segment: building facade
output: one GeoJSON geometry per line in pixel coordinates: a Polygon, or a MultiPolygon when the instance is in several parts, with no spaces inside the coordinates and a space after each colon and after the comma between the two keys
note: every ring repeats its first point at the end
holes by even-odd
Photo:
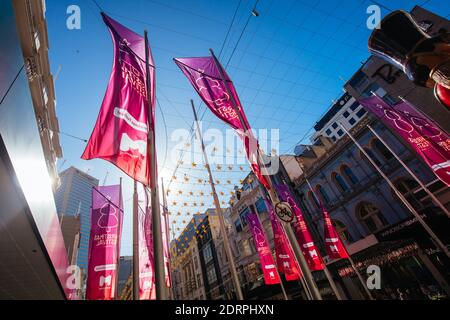
{"type": "Polygon", "coordinates": [[[0,299],[60,299],[71,298],[72,292],[67,286],[67,270],[69,262],[57,214],[53,193],[58,183],[58,177],[56,169],[56,159],[63,156],[58,135],[58,122],[55,112],[55,93],[48,58],[49,45],[45,15],[45,1],[35,0],[25,1],[16,0],[0,2],[0,55],[0,93],[2,114],[0,118],[0,200],[2,207],[0,218],[0,249],[2,260],[0,267],[0,299]]]}
{"type": "MultiPolygon", "coordinates": [[[[352,142],[347,135],[340,140],[327,148],[327,152],[308,165],[304,163],[301,155],[297,159],[304,171],[303,175],[293,182],[293,186],[315,240],[323,249],[323,219],[321,209],[312,191],[319,196],[326,207],[337,230],[361,272],[365,273],[365,268],[371,264],[378,265],[385,276],[382,290],[374,292],[381,298],[393,298],[401,292],[408,292],[412,296],[424,298],[424,291],[433,296],[448,294],[449,265],[445,256],[431,243],[427,234],[385,181],[352,142]],[[306,178],[313,187],[311,191],[306,178]]],[[[367,128],[367,123],[371,126],[433,192],[448,209],[450,205],[450,190],[440,181],[420,158],[411,150],[391,131],[369,115],[351,131],[358,141],[383,171],[446,244],[450,240],[445,230],[450,226],[447,216],[434,203],[379,140],[367,128]]],[[[363,298],[363,292],[354,273],[345,259],[338,261],[328,261],[330,270],[335,273],[336,279],[348,298],[357,299],[363,298]]]]}
{"type": "Polygon", "coordinates": [[[60,219],[64,223],[65,216],[80,216],[81,227],[80,228],[81,231],[77,259],[77,265],[81,268],[86,271],[88,264],[88,257],[90,230],[90,209],[92,201],[92,188],[99,185],[99,180],[74,167],[70,167],[60,173],[61,184],[55,193],[55,197],[56,205],[60,219]]]}
{"type": "MultiPolygon", "coordinates": [[[[341,127],[340,123],[348,130],[357,124],[364,116],[366,112],[364,108],[359,104],[357,100],[348,93],[346,91],[330,108],[326,113],[314,126],[315,132],[311,138],[312,144],[317,143],[320,137],[328,137],[334,142],[341,138],[344,134],[344,131],[341,127]]],[[[300,146],[299,149],[294,152],[297,156],[302,150],[300,146]]]]}
{"type": "Polygon", "coordinates": [[[206,294],[200,261],[199,247],[197,241],[197,236],[200,232],[199,226],[206,216],[203,214],[195,214],[183,231],[176,239],[172,240],[170,245],[171,255],[172,289],[171,288],[174,299],[183,300],[202,300],[206,299],[206,294]]]}

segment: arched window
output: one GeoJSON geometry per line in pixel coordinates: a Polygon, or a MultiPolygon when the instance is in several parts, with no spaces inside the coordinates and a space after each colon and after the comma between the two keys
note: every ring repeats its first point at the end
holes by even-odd
{"type": "Polygon", "coordinates": [[[315,209],[319,209],[320,207],[320,206],[316,198],[312,192],[313,191],[309,191],[308,194],[309,200],[312,205],[313,208],[315,209]]]}
{"type": "Polygon", "coordinates": [[[419,189],[419,185],[415,180],[409,179],[401,179],[396,182],[395,183],[396,188],[403,194],[408,201],[409,202],[414,205],[414,208],[419,209],[420,209],[430,204],[431,200],[427,200],[423,201],[416,191],[422,189],[419,189]]]}
{"type": "Polygon", "coordinates": [[[344,179],[339,173],[333,172],[332,175],[332,181],[333,179],[338,188],[341,192],[346,192],[350,189],[349,188],[344,179]]]}
{"type": "Polygon", "coordinates": [[[358,179],[357,178],[349,166],[345,165],[344,164],[341,168],[341,172],[350,184],[354,185],[354,184],[358,183],[358,179]]]}
{"type": "Polygon", "coordinates": [[[344,223],[338,220],[332,220],[332,222],[335,228],[341,239],[348,242],[352,242],[353,241],[349,233],[347,228],[344,223]]]}
{"type": "Polygon", "coordinates": [[[317,185],[316,188],[317,191],[320,196],[325,203],[329,203],[330,201],[330,199],[328,195],[324,189],[321,185],[317,185]]]}
{"type": "Polygon", "coordinates": [[[387,225],[388,223],[378,208],[371,203],[365,202],[360,204],[357,208],[357,216],[365,226],[371,233],[375,232],[387,225]]]}
{"type": "MultiPolygon", "coordinates": [[[[374,162],[376,165],[381,166],[382,164],[378,158],[375,155],[370,148],[366,147],[364,147],[364,149],[365,151],[374,162]]],[[[360,157],[368,164],[370,168],[373,168],[373,166],[367,158],[361,151],[360,153],[360,157]]]]}
{"type": "Polygon", "coordinates": [[[372,148],[376,150],[378,154],[380,154],[384,160],[388,161],[394,157],[393,155],[380,140],[375,138],[375,139],[372,140],[372,148]]]}

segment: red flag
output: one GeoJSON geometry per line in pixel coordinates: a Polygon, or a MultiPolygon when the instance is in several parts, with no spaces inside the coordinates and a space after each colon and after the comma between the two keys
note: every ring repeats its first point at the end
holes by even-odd
{"type": "Polygon", "coordinates": [[[264,199],[269,215],[271,222],[273,232],[274,236],[274,243],[278,268],[279,272],[283,272],[287,281],[292,281],[297,280],[301,278],[301,273],[294,257],[293,251],[288,241],[287,237],[283,228],[280,222],[276,216],[274,212],[273,208],[270,202],[264,199]]]}
{"type": "Polygon", "coordinates": [[[258,252],[264,277],[265,284],[269,285],[276,284],[280,283],[280,279],[273,259],[272,253],[267,240],[263,226],[262,226],[256,213],[250,211],[247,215],[247,219],[249,226],[251,232],[254,240],[255,246],[258,252]]]}
{"type": "MultiPolygon", "coordinates": [[[[100,158],[111,162],[132,178],[148,186],[150,182],[150,161],[147,150],[148,146],[149,114],[151,108],[151,116],[154,121],[154,97],[155,93],[154,82],[155,75],[153,61],[149,55],[151,92],[151,107],[149,104],[147,93],[145,55],[145,39],[104,14],[102,14],[104,21],[108,27],[112,37],[114,48],[113,66],[107,90],[93,131],[82,157],[86,160],[100,158]]],[[[154,132],[153,128],[149,128],[154,132]]]]}
{"type": "Polygon", "coordinates": [[[377,116],[383,123],[391,128],[405,140],[422,158],[425,162],[441,181],[450,187],[450,139],[448,133],[443,130],[433,121],[421,113],[413,106],[407,102],[401,102],[392,107],[378,96],[374,96],[369,98],[361,100],[360,103],[368,110],[377,116]]]}
{"type": "Polygon", "coordinates": [[[281,201],[287,202],[293,210],[296,218],[296,220],[293,224],[295,234],[299,243],[303,254],[307,262],[308,266],[311,271],[324,270],[323,262],[318,249],[313,241],[303,217],[303,215],[294,198],[289,190],[288,186],[284,185],[277,185],[276,189],[281,201]]]}
{"type": "Polygon", "coordinates": [[[262,174],[258,161],[259,145],[257,140],[254,136],[241,105],[237,93],[231,80],[224,69],[214,57],[198,57],[194,58],[175,58],[174,60],[184,74],[202,99],[208,107],[217,117],[231,126],[243,141],[247,156],[252,170],[263,185],[268,189],[270,189],[269,185],[266,179],[262,174]],[[237,105],[238,115],[233,107],[233,99],[237,105]],[[221,72],[224,76],[226,84],[222,80],[221,72]],[[230,94],[226,91],[228,86],[230,94]],[[217,69],[219,64],[221,69],[217,69]]]}
{"type": "Polygon", "coordinates": [[[111,300],[115,298],[118,274],[118,261],[120,249],[120,244],[123,216],[123,205],[120,185],[93,187],[92,192],[91,227],[90,232],[87,281],[86,300],[111,300]]]}
{"type": "Polygon", "coordinates": [[[323,213],[324,225],[324,229],[325,245],[328,256],[333,259],[348,258],[348,254],[333,224],[325,207],[321,203],[321,208],[323,213]]]}

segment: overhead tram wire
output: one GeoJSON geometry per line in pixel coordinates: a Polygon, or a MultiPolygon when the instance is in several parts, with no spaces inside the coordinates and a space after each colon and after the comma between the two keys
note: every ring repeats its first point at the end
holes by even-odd
{"type": "MultiPolygon", "coordinates": [[[[222,48],[221,50],[222,52],[224,47],[226,43],[226,42],[235,20],[239,8],[241,3],[241,1],[240,1],[235,11],[226,36],[222,44],[222,48]]],[[[228,62],[226,66],[228,66],[228,64],[236,49],[239,44],[240,40],[248,25],[248,23],[247,22],[241,33],[241,35],[235,45],[231,55],[228,62]]],[[[190,136],[191,141],[195,134],[194,128],[194,124],[192,124],[191,129],[191,138],[190,136]]],[[[206,105],[205,108],[200,118],[200,121],[202,121],[206,113],[207,109],[206,105]]],[[[256,10],[256,7],[259,1],[260,0],[257,0],[254,5],[253,10],[256,10]]],[[[177,170],[178,170],[178,165],[175,170],[173,176],[175,175],[177,170]]],[[[170,180],[168,185],[168,189],[169,187],[172,181],[173,180],[170,180]]],[[[199,107],[201,110],[202,103],[200,103],[200,107],[199,107]]],[[[183,155],[179,157],[182,159],[183,155]]],[[[249,17],[253,16],[251,15],[251,13],[249,17]]]]}

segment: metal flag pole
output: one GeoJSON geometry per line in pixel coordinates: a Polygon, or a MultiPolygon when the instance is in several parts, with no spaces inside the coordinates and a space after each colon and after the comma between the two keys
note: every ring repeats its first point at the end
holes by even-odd
{"type": "MultiPolygon", "coordinates": [[[[120,188],[119,199],[118,226],[119,228],[117,232],[118,235],[118,239],[120,235],[121,237],[121,232],[123,225],[123,220],[119,220],[122,215],[122,214],[121,210],[123,206],[122,199],[122,177],[119,178],[119,184],[120,188]]],[[[117,246],[116,261],[116,269],[115,290],[115,300],[119,300],[118,293],[119,276],[120,266],[120,250],[119,246],[117,246]]]]}
{"type": "MultiPolygon", "coordinates": [[[[172,276],[171,263],[170,244],[169,215],[167,203],[167,200],[164,185],[164,180],[165,179],[161,178],[161,189],[163,200],[163,213],[165,217],[165,221],[166,239],[163,240],[167,242],[168,250],[168,270],[170,277],[171,282],[173,278],[172,276]]],[[[173,299],[173,286],[167,287],[167,285],[166,284],[167,296],[168,298],[173,299]]]]}
{"type": "MultiPolygon", "coordinates": [[[[296,238],[291,225],[283,221],[281,222],[284,227],[288,238],[306,281],[305,281],[311,292],[315,300],[322,300],[320,293],[311,272],[308,267],[306,261],[300,248],[296,240],[296,238]]],[[[215,62],[217,68],[220,74],[222,82],[223,82],[227,93],[230,97],[232,106],[234,110],[237,114],[241,123],[241,124],[245,131],[249,131],[243,119],[240,111],[232,93],[228,85],[220,63],[216,57],[212,49],[209,50],[215,62]]],[[[271,201],[275,209],[275,204],[279,202],[276,194],[274,190],[272,181],[270,176],[266,175],[269,186],[268,193],[271,201]]],[[[258,162],[263,163],[261,156],[261,150],[257,150],[258,158],[258,162]]]]}
{"type": "Polygon", "coordinates": [[[384,179],[399,198],[402,202],[409,210],[426,231],[435,243],[438,248],[441,249],[450,259],[450,253],[446,246],[442,242],[439,238],[432,230],[419,214],[411,205],[406,199],[402,193],[398,190],[392,182],[383,172],[380,168],[367,153],[366,151],[339,121],[339,124],[345,132],[369,161],[373,165],[377,171],[384,179]]]}
{"type": "Polygon", "coordinates": [[[416,181],[420,186],[430,197],[448,217],[450,217],[450,213],[441,202],[418,177],[393,150],[379,134],[369,125],[366,125],[369,129],[377,138],[391,153],[400,163],[403,167],[416,181]]]}
{"type": "Polygon", "coordinates": [[[138,229],[139,221],[138,202],[137,183],[134,179],[133,204],[133,300],[139,300],[139,240],[138,229]]]}
{"type": "MultiPolygon", "coordinates": [[[[275,257],[276,271],[279,279],[280,281],[280,285],[284,299],[287,300],[289,300],[288,296],[285,289],[280,273],[278,269],[278,263],[276,255],[275,257]]],[[[254,212],[257,218],[259,224],[264,230],[264,227],[257,211],[255,209],[254,212]]],[[[260,188],[262,188],[261,186],[260,184],[260,188]]],[[[249,207],[247,204],[246,205],[249,207]]],[[[283,229],[282,231],[284,231],[283,229]]],[[[264,192],[263,193],[264,195],[264,192]]]]}
{"type": "MultiPolygon", "coordinates": [[[[368,290],[367,285],[362,276],[356,267],[354,261],[351,256],[348,252],[339,234],[337,234],[338,237],[347,252],[347,258],[349,261],[359,280],[370,300],[374,300],[374,298],[370,291],[368,290]]],[[[313,189],[313,188],[305,174],[304,176],[305,180],[307,183],[311,191],[317,202],[321,204],[323,206],[321,201],[313,189]]]]}
{"type": "Polygon", "coordinates": [[[153,129],[153,114],[151,96],[150,70],[149,57],[150,53],[149,51],[148,34],[147,30],[144,31],[145,43],[146,78],[147,97],[149,106],[148,115],[148,152],[150,159],[150,179],[149,184],[151,197],[152,219],[153,249],[155,274],[156,300],[167,300],[165,285],[164,262],[163,247],[161,225],[160,205],[159,198],[159,191],[157,178],[155,133],[153,129]]]}
{"type": "Polygon", "coordinates": [[[233,280],[236,293],[238,300],[243,300],[243,295],[240,284],[236,269],[234,258],[232,253],[227,233],[225,227],[225,223],[222,210],[221,209],[219,199],[216,192],[214,182],[208,160],[207,153],[206,153],[202,135],[195,108],[193,100],[190,100],[191,104],[197,129],[197,133],[200,141],[205,162],[205,166],[208,172],[209,178],[214,200],[216,211],[219,218],[219,223],[221,231],[223,235],[224,247],[226,255],[228,259],[229,264],[229,269],[233,280]]]}

